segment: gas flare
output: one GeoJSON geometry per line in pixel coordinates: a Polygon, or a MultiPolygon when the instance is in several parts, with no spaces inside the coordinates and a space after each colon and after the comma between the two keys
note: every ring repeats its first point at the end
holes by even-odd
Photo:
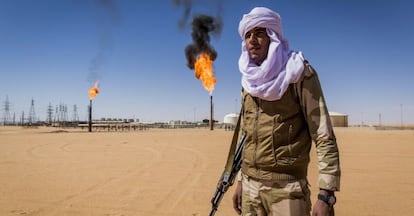
{"type": "Polygon", "coordinates": [[[99,92],[98,86],[99,82],[100,81],[96,81],[93,87],[89,89],[89,99],[92,100],[94,99],[99,92]]]}
{"type": "Polygon", "coordinates": [[[194,69],[195,77],[201,80],[204,87],[211,95],[214,89],[214,86],[216,82],[216,78],[214,78],[213,69],[212,65],[217,57],[217,53],[211,45],[210,42],[210,33],[217,34],[221,33],[222,24],[221,19],[207,15],[199,15],[195,16],[192,22],[192,37],[193,43],[188,45],[185,49],[185,53],[187,60],[187,65],[190,69],[194,69]]]}
{"type": "Polygon", "coordinates": [[[207,53],[201,53],[198,57],[194,64],[195,73],[195,77],[200,80],[201,80],[204,87],[210,94],[211,95],[214,89],[214,86],[216,82],[216,78],[214,76],[213,68],[212,66],[213,62],[210,58],[209,54],[207,53]]]}

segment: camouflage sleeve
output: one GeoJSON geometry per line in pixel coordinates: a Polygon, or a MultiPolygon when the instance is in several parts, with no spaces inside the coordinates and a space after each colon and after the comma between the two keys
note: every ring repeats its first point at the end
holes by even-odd
{"type": "Polygon", "coordinates": [[[319,188],[336,191],[340,191],[340,177],[341,173],[339,159],[339,153],[337,144],[332,125],[322,90],[316,71],[309,64],[305,64],[305,68],[302,80],[299,85],[299,97],[301,101],[302,107],[312,139],[316,145],[317,159],[318,157],[319,176],[318,180],[319,188]]]}

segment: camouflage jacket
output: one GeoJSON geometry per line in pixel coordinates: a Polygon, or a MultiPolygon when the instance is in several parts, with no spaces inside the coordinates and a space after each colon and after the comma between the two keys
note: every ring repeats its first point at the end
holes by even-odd
{"type": "Polygon", "coordinates": [[[243,158],[241,171],[245,174],[256,179],[271,180],[289,180],[306,178],[310,158],[309,154],[313,140],[315,144],[319,166],[319,188],[338,191],[340,187],[340,177],[339,154],[335,137],[320,83],[316,71],[305,61],[305,68],[300,81],[290,85],[280,100],[268,101],[254,97],[244,91],[242,93],[242,131],[247,134],[243,154],[243,158]]]}

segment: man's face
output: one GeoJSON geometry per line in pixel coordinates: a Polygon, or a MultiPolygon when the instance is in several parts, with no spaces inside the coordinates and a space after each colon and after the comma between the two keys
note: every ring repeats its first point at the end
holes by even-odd
{"type": "Polygon", "coordinates": [[[250,57],[257,65],[261,65],[263,62],[267,57],[270,41],[270,39],[268,35],[267,36],[266,28],[261,27],[257,27],[245,33],[245,39],[246,47],[250,56],[250,57]]]}

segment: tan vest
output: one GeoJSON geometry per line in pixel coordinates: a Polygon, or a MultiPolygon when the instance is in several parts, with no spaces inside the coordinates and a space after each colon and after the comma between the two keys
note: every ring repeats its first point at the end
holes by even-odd
{"type": "Polygon", "coordinates": [[[243,105],[242,128],[247,135],[243,153],[242,173],[254,178],[266,180],[289,180],[305,178],[307,174],[307,169],[309,162],[309,153],[312,142],[304,116],[296,93],[294,84],[291,84],[281,99],[276,101],[267,101],[254,97],[243,91],[243,105]]]}

